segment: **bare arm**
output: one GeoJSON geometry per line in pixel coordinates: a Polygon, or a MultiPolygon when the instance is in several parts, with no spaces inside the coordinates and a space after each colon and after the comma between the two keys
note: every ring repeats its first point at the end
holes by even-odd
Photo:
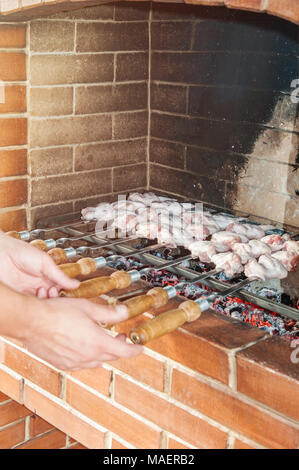
{"type": "Polygon", "coordinates": [[[76,370],[86,368],[93,368],[101,366],[103,362],[117,359],[121,357],[134,357],[142,352],[142,347],[126,343],[122,335],[115,338],[108,334],[98,323],[115,323],[125,320],[128,314],[126,308],[122,306],[115,309],[107,306],[97,305],[86,300],[78,299],[62,299],[58,298],[42,300],[37,298],[20,294],[0,283],[0,297],[1,301],[0,318],[0,336],[7,336],[20,341],[32,352],[60,369],[76,370]]]}
{"type": "Polygon", "coordinates": [[[59,368],[72,370],[97,367],[104,362],[119,358],[136,356],[142,352],[142,348],[138,346],[127,344],[123,336],[114,338],[98,325],[98,323],[115,323],[125,320],[128,314],[126,307],[111,308],[103,305],[98,305],[83,299],[69,299],[55,298],[61,288],[72,289],[78,286],[78,281],[67,278],[48,255],[25,243],[0,233],[0,336],[7,336],[21,341],[30,351],[59,368]]]}

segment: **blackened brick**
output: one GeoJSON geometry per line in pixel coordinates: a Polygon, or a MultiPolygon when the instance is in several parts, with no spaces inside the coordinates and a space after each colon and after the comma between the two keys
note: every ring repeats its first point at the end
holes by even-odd
{"type": "Polygon", "coordinates": [[[148,61],[149,63],[148,53],[123,53],[117,54],[116,61],[116,81],[144,80],[148,79],[148,61]]]}
{"type": "Polygon", "coordinates": [[[145,187],[147,178],[146,171],[146,164],[138,164],[130,166],[122,167],[113,169],[113,191],[125,191],[141,187],[145,187]]]}
{"type": "Polygon", "coordinates": [[[152,23],[151,36],[151,46],[152,50],[171,50],[175,51],[184,50],[190,50],[191,46],[192,24],[185,22],[160,22],[152,23]]]}
{"type": "Polygon", "coordinates": [[[114,118],[114,139],[124,139],[138,137],[147,136],[148,114],[145,110],[145,112],[137,112],[116,114],[114,118]]]}
{"type": "Polygon", "coordinates": [[[217,52],[209,53],[173,53],[167,52],[163,53],[155,51],[152,55],[152,79],[156,80],[176,82],[182,82],[198,84],[215,85],[232,85],[236,83],[237,72],[239,59],[238,54],[217,52]]]}
{"type": "Polygon", "coordinates": [[[163,84],[157,84],[153,83],[151,86],[151,109],[184,114],[186,112],[187,90],[185,86],[179,86],[163,84]]]}
{"type": "Polygon", "coordinates": [[[146,138],[142,139],[116,142],[111,142],[95,144],[83,145],[78,146],[75,151],[75,167],[77,171],[120,166],[134,163],[138,163],[146,160],[146,138]]]}
{"type": "Polygon", "coordinates": [[[147,107],[148,88],[146,83],[133,83],[135,84],[112,85],[84,86],[76,89],[76,114],[86,114],[108,112],[144,109],[147,107]]]}
{"type": "Polygon", "coordinates": [[[163,141],[152,138],[150,144],[150,162],[158,163],[175,168],[184,168],[185,152],[185,146],[181,144],[163,141]]]}
{"type": "Polygon", "coordinates": [[[148,25],[145,21],[140,23],[79,23],[77,31],[77,51],[82,52],[118,51],[141,50],[148,50],[148,25]]]}
{"type": "Polygon", "coordinates": [[[151,187],[163,190],[165,187],[170,192],[193,199],[211,203],[224,207],[225,187],[225,182],[211,178],[204,178],[199,181],[197,176],[191,174],[183,171],[179,171],[153,164],[151,164],[150,179],[150,185],[151,187]]]}

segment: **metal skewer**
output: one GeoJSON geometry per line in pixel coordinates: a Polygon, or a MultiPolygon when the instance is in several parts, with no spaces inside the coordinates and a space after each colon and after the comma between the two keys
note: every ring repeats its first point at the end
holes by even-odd
{"type": "Polygon", "coordinates": [[[133,238],[121,239],[115,240],[111,242],[93,246],[82,246],[75,249],[71,247],[67,248],[55,248],[49,251],[48,253],[54,260],[57,265],[61,264],[65,262],[69,259],[76,257],[76,256],[87,255],[91,252],[92,253],[102,249],[110,247],[116,245],[121,245],[130,241],[136,240],[140,238],[132,237],[133,238]]]}
{"type": "MultiPolygon", "coordinates": [[[[192,322],[198,319],[204,311],[208,310],[211,306],[211,303],[219,296],[224,297],[232,294],[251,282],[253,280],[246,279],[237,285],[225,290],[220,293],[211,294],[206,298],[201,297],[195,301],[187,300],[180,304],[178,308],[167,311],[156,317],[146,322],[144,322],[131,330],[130,337],[133,343],[140,344],[144,344],[165,334],[172,332],[187,322],[192,322]]],[[[176,292],[176,288],[172,286],[172,292],[168,288],[167,296],[171,295],[176,292]]],[[[129,308],[135,299],[128,299],[130,300],[124,302],[129,308]]],[[[128,307],[129,314],[130,316],[130,310],[128,307]]]]}
{"type": "MultiPolygon", "coordinates": [[[[22,231],[19,232],[15,231],[6,232],[6,235],[25,241],[29,241],[32,238],[38,236],[42,233],[51,232],[57,230],[64,229],[84,224],[84,220],[80,220],[71,224],[59,226],[51,228],[45,229],[36,229],[29,231],[28,230],[22,231]]],[[[88,222],[88,223],[95,222],[98,220],[94,219],[89,221],[88,222]]]]}
{"type": "MultiPolygon", "coordinates": [[[[109,276],[104,276],[81,282],[81,285],[76,289],[68,291],[63,290],[60,292],[60,296],[87,298],[95,297],[109,292],[115,289],[120,289],[125,288],[135,282],[139,281],[143,275],[152,269],[157,270],[162,268],[174,266],[182,263],[183,261],[191,258],[191,256],[186,256],[173,261],[162,264],[158,267],[150,268],[144,268],[139,271],[135,269],[128,271],[116,271],[109,276]]],[[[99,257],[101,258],[97,258],[98,267],[103,267],[109,262],[109,258],[99,257]]],[[[139,255],[153,249],[152,247],[147,247],[145,248],[134,253],[139,255]]],[[[128,257],[132,257],[132,252],[129,252],[128,257]]],[[[111,256],[115,259],[116,254],[111,256]]]]}

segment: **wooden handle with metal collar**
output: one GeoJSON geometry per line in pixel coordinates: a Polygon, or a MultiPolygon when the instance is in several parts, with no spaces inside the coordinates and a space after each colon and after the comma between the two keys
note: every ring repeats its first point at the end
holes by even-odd
{"type": "Polygon", "coordinates": [[[85,258],[81,259],[75,263],[68,263],[60,265],[59,266],[60,269],[68,276],[72,278],[74,278],[80,275],[87,275],[92,273],[96,271],[97,269],[97,265],[94,259],[90,258],[85,258]]]}
{"type": "Polygon", "coordinates": [[[6,232],[6,236],[7,235],[13,238],[20,239],[21,239],[20,233],[15,231],[9,231],[11,232],[6,232]]]}
{"type": "Polygon", "coordinates": [[[64,249],[60,248],[55,248],[48,251],[49,257],[50,255],[56,265],[60,265],[66,262],[68,259],[67,255],[64,249]]]}
{"type": "Polygon", "coordinates": [[[168,311],[146,322],[144,322],[135,328],[132,329],[130,333],[130,339],[137,344],[145,344],[152,340],[175,330],[181,326],[186,322],[192,322],[199,318],[201,314],[201,308],[196,302],[188,300],[180,304],[180,306],[176,309],[168,311]]]}
{"type": "Polygon", "coordinates": [[[30,244],[31,245],[38,249],[42,251],[48,251],[48,247],[45,241],[44,240],[36,239],[31,241],[30,244]]]}
{"type": "Polygon", "coordinates": [[[131,318],[141,314],[147,311],[152,308],[158,308],[162,306],[167,304],[168,300],[168,296],[166,291],[163,288],[159,287],[150,290],[144,295],[137,296],[122,302],[128,309],[129,318],[131,318]]]}
{"type": "Polygon", "coordinates": [[[52,249],[56,247],[56,242],[54,239],[40,240],[42,239],[31,240],[30,245],[31,245],[42,251],[48,252],[51,248],[52,249]]]}
{"type": "Polygon", "coordinates": [[[81,282],[80,286],[76,289],[67,291],[63,289],[60,293],[60,297],[89,298],[96,297],[103,294],[107,293],[115,289],[120,289],[128,287],[131,283],[131,278],[130,274],[124,271],[117,271],[109,276],[105,276],[96,278],[81,282]]]}

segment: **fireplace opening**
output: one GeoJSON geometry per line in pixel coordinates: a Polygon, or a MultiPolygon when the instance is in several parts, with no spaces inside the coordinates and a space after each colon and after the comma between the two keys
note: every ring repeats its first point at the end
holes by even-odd
{"type": "Polygon", "coordinates": [[[298,74],[298,27],[283,20],[269,16],[217,7],[202,7],[154,5],[151,26],[151,117],[150,186],[224,207],[241,210],[259,216],[298,226],[298,132],[298,105],[294,90],[298,74]]]}

